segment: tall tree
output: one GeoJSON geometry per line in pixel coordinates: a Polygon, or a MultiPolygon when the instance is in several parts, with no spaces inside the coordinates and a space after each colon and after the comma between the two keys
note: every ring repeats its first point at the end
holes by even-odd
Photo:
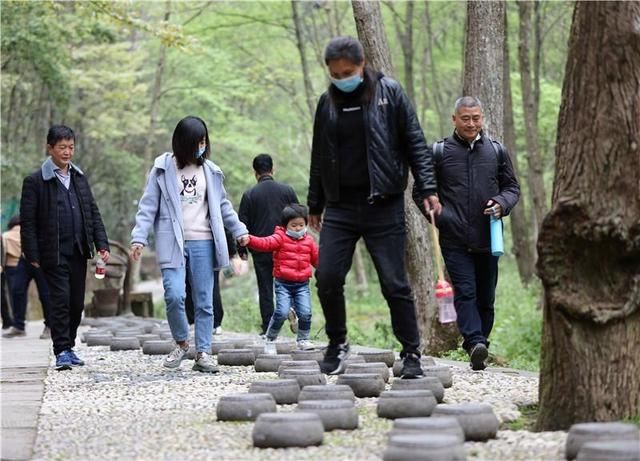
{"type": "Polygon", "coordinates": [[[414,81],[414,70],[413,66],[414,56],[414,45],[413,23],[415,4],[413,0],[410,0],[405,3],[405,12],[404,19],[396,9],[393,2],[389,1],[384,3],[392,11],[396,33],[401,46],[403,58],[404,81],[403,85],[407,95],[417,111],[414,81]]]}
{"type": "MultiPolygon", "coordinates": [[[[537,98],[540,90],[535,88],[531,76],[531,65],[529,54],[532,23],[533,3],[528,1],[518,1],[518,7],[520,23],[519,28],[518,60],[520,69],[523,110],[525,125],[528,168],[527,179],[533,206],[532,215],[534,221],[533,226],[535,239],[546,210],[546,197],[543,178],[544,168],[544,163],[539,147],[538,124],[537,116],[538,110],[537,98]]],[[[536,75],[539,80],[539,53],[536,53],[536,75]]]]}
{"type": "Polygon", "coordinates": [[[485,126],[484,131],[497,140],[503,139],[503,81],[504,49],[503,45],[504,35],[504,10],[505,6],[503,1],[489,2],[472,1],[467,3],[466,39],[465,44],[463,94],[477,97],[482,101],[485,118],[485,126]]]}
{"type": "Polygon", "coordinates": [[[305,91],[305,97],[309,113],[310,119],[313,120],[315,109],[315,97],[307,61],[305,46],[305,42],[303,39],[303,25],[299,10],[299,0],[291,0],[292,13],[296,38],[296,46],[300,57],[303,80],[305,91]]]}
{"type": "Polygon", "coordinates": [[[637,174],[640,170],[640,18],[640,2],[615,2],[575,3],[557,133],[555,176],[551,210],[543,222],[538,242],[538,273],[543,283],[545,300],[540,379],[540,410],[536,427],[542,430],[565,429],[575,422],[615,420],[638,415],[640,404],[640,223],[640,184],[637,174]]]}
{"type": "MultiPolygon", "coordinates": [[[[427,230],[427,222],[417,209],[411,198],[411,183],[405,193],[406,222],[408,234],[407,238],[406,261],[408,276],[414,295],[419,326],[425,350],[431,353],[437,353],[455,348],[457,344],[457,331],[455,324],[443,325],[439,323],[437,306],[435,302],[433,266],[431,244],[427,230]]],[[[380,1],[354,0],[352,4],[359,39],[363,44],[367,61],[371,67],[388,75],[394,74],[388,45],[380,10],[380,1]]]]}
{"type": "MultiPolygon", "coordinates": [[[[530,228],[527,223],[525,198],[521,198],[518,206],[514,208],[510,215],[513,251],[517,264],[520,280],[527,285],[533,278],[535,266],[535,247],[530,235],[530,228]]],[[[512,87],[511,86],[507,14],[505,7],[504,18],[504,37],[503,41],[504,49],[503,81],[504,87],[504,134],[503,141],[510,152],[515,174],[520,177],[517,158],[515,126],[513,114],[512,87]]]]}

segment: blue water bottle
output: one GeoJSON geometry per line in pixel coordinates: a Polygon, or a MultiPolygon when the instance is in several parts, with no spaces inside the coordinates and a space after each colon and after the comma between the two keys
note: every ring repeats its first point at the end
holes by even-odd
{"type": "Polygon", "coordinates": [[[502,256],[504,253],[503,230],[502,223],[501,219],[496,218],[492,215],[490,218],[491,250],[492,254],[494,256],[502,256]]]}

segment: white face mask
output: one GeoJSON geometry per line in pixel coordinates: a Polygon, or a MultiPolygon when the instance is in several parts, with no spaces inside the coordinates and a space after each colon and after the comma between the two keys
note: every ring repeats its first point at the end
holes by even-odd
{"type": "Polygon", "coordinates": [[[298,240],[304,237],[307,231],[307,227],[305,226],[304,228],[299,231],[295,231],[287,229],[286,232],[287,235],[297,240],[298,240]]]}
{"type": "Polygon", "coordinates": [[[205,144],[203,147],[199,147],[198,150],[194,155],[195,158],[198,159],[203,156],[205,152],[207,148],[207,147],[205,144]]]}

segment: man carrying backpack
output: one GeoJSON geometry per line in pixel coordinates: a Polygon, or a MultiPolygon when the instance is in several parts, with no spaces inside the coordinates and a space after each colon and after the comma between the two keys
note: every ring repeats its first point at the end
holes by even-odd
{"type": "Polygon", "coordinates": [[[498,274],[498,257],[491,255],[490,234],[490,215],[499,218],[508,215],[519,200],[520,190],[508,153],[500,143],[491,139],[483,131],[483,115],[481,103],[476,97],[464,96],[457,100],[452,118],[455,129],[453,135],[435,144],[433,153],[439,197],[442,208],[441,213],[435,218],[444,260],[453,285],[458,328],[464,339],[463,348],[469,353],[472,370],[483,370],[488,356],[489,336],[493,326],[495,291],[498,274]]]}

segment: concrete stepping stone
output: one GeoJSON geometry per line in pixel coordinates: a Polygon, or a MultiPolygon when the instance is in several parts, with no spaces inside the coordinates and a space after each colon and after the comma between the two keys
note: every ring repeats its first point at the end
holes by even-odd
{"type": "Polygon", "coordinates": [[[355,396],[353,390],[347,385],[337,385],[310,385],[306,386],[302,389],[298,398],[299,401],[314,400],[350,400],[355,401],[355,396]]]}
{"type": "Polygon", "coordinates": [[[253,345],[255,344],[255,340],[246,338],[238,338],[234,339],[230,339],[229,342],[233,343],[233,348],[238,349],[245,349],[249,348],[253,345]]]}
{"type": "Polygon", "coordinates": [[[319,363],[324,359],[324,355],[323,351],[319,350],[291,350],[290,353],[294,361],[310,360],[314,360],[319,363]]]}
{"type": "Polygon", "coordinates": [[[438,404],[431,415],[435,417],[444,415],[456,417],[465,434],[465,440],[470,441],[484,441],[495,438],[497,433],[499,422],[491,406],[486,403],[462,403],[458,404],[438,404]]]}
{"type": "Polygon", "coordinates": [[[212,342],[212,349],[211,351],[212,355],[216,355],[223,349],[235,349],[235,345],[234,342],[230,341],[214,341],[216,342],[212,342]]]}
{"type": "Polygon", "coordinates": [[[356,397],[377,397],[385,390],[385,383],[381,376],[377,374],[342,374],[338,376],[336,384],[341,384],[350,386],[356,397]]]}
{"type": "Polygon", "coordinates": [[[368,374],[372,373],[376,374],[380,374],[384,381],[388,383],[390,376],[389,367],[383,362],[366,362],[364,363],[357,363],[349,365],[345,368],[345,373],[356,374],[360,373],[363,374],[368,374]]]}
{"type": "Polygon", "coordinates": [[[173,338],[171,331],[162,331],[158,334],[160,334],[161,339],[168,340],[172,340],[173,338]]]}
{"type": "Polygon", "coordinates": [[[453,416],[449,417],[442,416],[437,418],[427,417],[417,417],[399,418],[395,419],[393,427],[389,434],[389,437],[400,434],[421,434],[444,435],[454,436],[460,443],[464,443],[465,439],[464,432],[457,419],[453,416]]]}
{"type": "Polygon", "coordinates": [[[309,385],[324,385],[327,383],[325,375],[313,368],[293,368],[289,369],[286,369],[279,373],[279,377],[285,379],[296,379],[301,389],[309,385]]]}
{"type": "Polygon", "coordinates": [[[87,343],[86,341],[87,346],[110,346],[112,340],[114,336],[110,334],[96,334],[87,336],[87,343]]]}
{"type": "Polygon", "coordinates": [[[640,441],[636,440],[612,440],[608,441],[587,442],[581,448],[577,457],[577,461],[636,461],[640,460],[640,441]]]}
{"type": "Polygon", "coordinates": [[[387,367],[392,367],[396,359],[395,353],[390,350],[382,350],[384,351],[360,352],[359,351],[358,355],[364,358],[365,362],[384,362],[387,367]]]}
{"type": "Polygon", "coordinates": [[[299,412],[309,412],[317,414],[322,421],[325,431],[331,431],[336,429],[351,430],[357,429],[359,420],[357,411],[353,400],[345,399],[347,400],[307,400],[299,402],[296,410],[299,412]]]}
{"type": "Polygon", "coordinates": [[[361,356],[357,355],[350,355],[348,359],[344,361],[345,365],[345,367],[351,364],[356,363],[366,363],[365,359],[361,356]]]}
{"type": "Polygon", "coordinates": [[[296,379],[280,379],[276,380],[272,380],[256,381],[251,384],[249,389],[249,393],[266,393],[271,394],[277,404],[292,404],[298,402],[300,391],[300,387],[296,379]]]}
{"type": "Polygon", "coordinates": [[[425,376],[434,376],[440,379],[444,388],[448,388],[452,387],[452,375],[450,367],[445,365],[437,365],[431,366],[422,367],[425,376]]]}
{"type": "Polygon", "coordinates": [[[390,438],[389,443],[383,454],[383,461],[461,461],[466,459],[464,449],[464,445],[453,436],[445,435],[417,434],[399,434],[390,438]]]}
{"type": "Polygon", "coordinates": [[[141,334],[136,336],[142,347],[146,341],[153,340],[159,340],[161,339],[159,335],[153,334],[141,334]]]}
{"type": "Polygon", "coordinates": [[[103,329],[97,330],[93,329],[82,334],[81,337],[81,342],[86,343],[89,336],[104,335],[113,336],[113,335],[109,330],[103,329]]]}
{"type": "Polygon", "coordinates": [[[223,349],[218,352],[218,365],[241,366],[253,366],[255,362],[255,357],[253,353],[250,349],[223,349]]]}
{"type": "MultiPolygon", "coordinates": [[[[403,365],[403,360],[399,358],[395,360],[392,368],[393,376],[396,377],[401,377],[401,372],[403,365]]],[[[421,356],[421,363],[422,367],[431,366],[435,366],[436,363],[433,357],[427,356],[421,356]]]]}
{"type": "Polygon", "coordinates": [[[116,351],[135,350],[140,349],[140,343],[136,337],[116,337],[118,336],[112,338],[110,346],[110,351],[116,351]]]}
{"type": "Polygon", "coordinates": [[[292,360],[285,360],[280,363],[278,369],[278,373],[285,370],[297,368],[308,368],[317,370],[319,373],[320,367],[317,361],[311,360],[302,360],[298,361],[292,360]]]}
{"type": "Polygon", "coordinates": [[[402,379],[398,378],[393,380],[391,387],[391,390],[430,390],[436,399],[437,403],[442,403],[445,391],[440,379],[432,376],[427,377],[423,377],[412,379],[402,379]]]}
{"type": "Polygon", "coordinates": [[[273,355],[262,354],[258,355],[254,364],[254,368],[256,372],[277,372],[279,367],[283,361],[291,361],[291,355],[287,354],[281,354],[273,355]]]}
{"type": "Polygon", "coordinates": [[[302,412],[296,412],[292,413],[264,413],[258,416],[253,428],[252,434],[253,446],[260,448],[272,448],[303,447],[321,445],[324,437],[324,427],[322,421],[318,415],[314,413],[302,412]]]}
{"type": "Polygon", "coordinates": [[[431,415],[437,404],[436,400],[433,394],[430,390],[392,390],[383,392],[378,399],[377,414],[379,417],[388,419],[416,417],[426,417],[431,415]]]}
{"type": "Polygon", "coordinates": [[[270,393],[249,393],[247,394],[235,394],[225,395],[220,398],[216,407],[216,415],[218,421],[254,421],[261,413],[277,412],[276,402],[270,393]]]}
{"type": "Polygon", "coordinates": [[[148,355],[166,355],[175,349],[176,345],[172,340],[148,340],[142,345],[143,354],[148,355]]]}
{"type": "Polygon", "coordinates": [[[283,342],[276,341],[276,350],[278,354],[290,354],[294,349],[295,351],[297,346],[295,342],[287,341],[281,341],[283,342]]]}
{"type": "Polygon", "coordinates": [[[145,332],[144,328],[127,328],[125,329],[121,329],[117,330],[114,332],[114,336],[119,337],[135,337],[138,335],[145,334],[145,332]]]}
{"type": "Polygon", "coordinates": [[[594,422],[590,423],[583,423],[575,424],[570,427],[565,446],[565,455],[566,459],[571,460],[576,458],[581,448],[585,443],[590,442],[616,440],[640,440],[640,430],[636,425],[627,423],[617,422],[594,422]]]}

